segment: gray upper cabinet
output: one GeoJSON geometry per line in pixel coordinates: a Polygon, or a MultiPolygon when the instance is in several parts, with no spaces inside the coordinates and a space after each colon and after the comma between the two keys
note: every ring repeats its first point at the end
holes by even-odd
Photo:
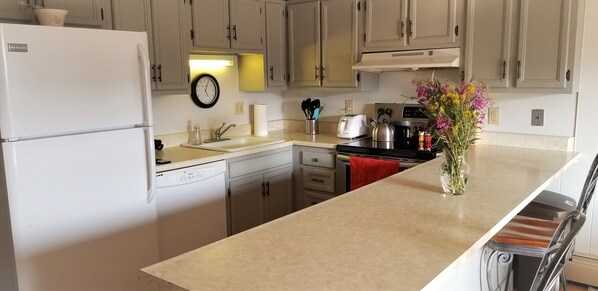
{"type": "MultiPolygon", "coordinates": [[[[5,22],[25,23],[29,23],[33,22],[35,17],[33,14],[32,9],[24,7],[19,4],[15,1],[0,1],[0,21],[5,22]]],[[[32,2],[34,0],[28,0],[32,2]]]]}
{"type": "Polygon", "coordinates": [[[38,2],[43,2],[46,8],[52,8],[68,10],[69,11],[65,20],[65,26],[87,27],[94,28],[112,29],[111,8],[110,0],[38,0],[38,2]]]}
{"type": "Polygon", "coordinates": [[[500,90],[534,91],[545,89],[555,93],[571,93],[574,86],[573,76],[575,72],[576,56],[579,52],[580,17],[578,17],[581,9],[578,0],[553,0],[549,1],[529,0],[516,1],[512,0],[493,1],[473,0],[468,2],[468,30],[466,40],[465,65],[465,79],[469,81],[473,80],[486,82],[490,87],[500,90]]]}
{"type": "Polygon", "coordinates": [[[568,49],[570,38],[571,14],[571,0],[555,0],[551,1],[541,0],[521,0],[521,7],[519,33],[519,45],[517,69],[517,87],[526,88],[565,88],[567,83],[568,59],[568,49]]]}
{"type": "Polygon", "coordinates": [[[285,11],[285,5],[281,2],[265,2],[266,20],[266,51],[267,83],[268,87],[280,87],[284,88],[286,85],[286,38],[285,11]]]}
{"type": "Polygon", "coordinates": [[[264,18],[262,6],[263,2],[259,0],[197,0],[192,2],[193,17],[193,48],[199,50],[206,50],[227,51],[231,49],[236,50],[261,52],[263,49],[263,20],[264,18]]]}
{"type": "Polygon", "coordinates": [[[148,33],[150,53],[150,60],[152,64],[152,90],[167,91],[187,92],[189,88],[189,80],[188,49],[190,39],[188,33],[190,28],[186,25],[185,18],[189,10],[189,0],[113,0],[114,27],[118,30],[135,31],[144,31],[148,33]]]}
{"type": "Polygon", "coordinates": [[[367,0],[365,6],[365,27],[364,48],[367,50],[374,50],[390,48],[395,48],[400,49],[407,45],[406,29],[407,11],[407,0],[367,0]]]}
{"type": "MultiPolygon", "coordinates": [[[[28,0],[29,3],[41,5],[43,3],[46,8],[59,9],[63,9],[68,11],[65,21],[65,26],[108,29],[112,29],[111,0],[28,0]]],[[[36,23],[34,14],[30,8],[21,7],[16,0],[5,0],[0,2],[0,21],[4,22],[25,23],[36,23]]]]}
{"type": "Polygon", "coordinates": [[[358,54],[357,38],[358,18],[357,2],[353,0],[338,0],[334,1],[322,1],[322,63],[322,67],[321,78],[323,87],[358,87],[357,75],[357,71],[352,69],[352,65],[357,62],[358,54]]]}
{"type": "Polygon", "coordinates": [[[288,18],[288,35],[289,55],[288,59],[289,67],[289,87],[295,87],[356,88],[360,85],[357,72],[351,67],[357,61],[358,53],[358,12],[356,0],[336,0],[334,1],[314,1],[291,3],[287,4],[288,18]]]}
{"type": "Polygon", "coordinates": [[[311,1],[313,2],[293,3],[287,4],[288,19],[287,24],[289,53],[288,57],[289,71],[289,86],[294,87],[318,87],[321,85],[320,80],[321,63],[320,12],[320,5],[319,1],[311,1]]]}
{"type": "Polygon", "coordinates": [[[491,87],[496,88],[505,88],[513,85],[510,77],[509,79],[511,69],[515,60],[514,56],[515,44],[518,42],[513,38],[514,32],[514,23],[518,22],[514,16],[515,11],[514,0],[506,0],[484,1],[468,1],[468,28],[466,41],[465,60],[465,79],[469,81],[475,80],[485,82],[491,87]]]}
{"type": "Polygon", "coordinates": [[[363,44],[365,52],[413,49],[459,47],[460,43],[461,16],[463,0],[366,0],[364,4],[365,16],[365,31],[363,37],[363,44]]]}

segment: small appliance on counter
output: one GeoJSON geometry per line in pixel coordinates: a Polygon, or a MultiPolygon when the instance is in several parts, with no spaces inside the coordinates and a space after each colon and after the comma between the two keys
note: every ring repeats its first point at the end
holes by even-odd
{"type": "Polygon", "coordinates": [[[367,135],[367,119],[366,115],[362,114],[353,114],[349,115],[343,115],[340,119],[338,124],[337,133],[337,137],[347,139],[351,139],[367,135]]]}

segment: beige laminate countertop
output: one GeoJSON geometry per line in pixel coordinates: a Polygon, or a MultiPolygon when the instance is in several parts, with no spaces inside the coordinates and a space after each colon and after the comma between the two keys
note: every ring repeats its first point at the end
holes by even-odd
{"type": "Polygon", "coordinates": [[[191,148],[181,147],[183,146],[165,148],[161,151],[157,151],[156,158],[172,161],[171,163],[157,166],[155,171],[160,172],[202,164],[231,158],[244,155],[295,145],[335,149],[336,145],[353,141],[352,140],[336,138],[336,134],[329,134],[323,133],[316,135],[308,135],[302,132],[278,130],[270,132],[267,138],[284,140],[286,142],[266,146],[262,146],[247,150],[235,152],[221,152],[191,148]]]}
{"type": "Polygon", "coordinates": [[[467,192],[461,196],[443,196],[438,176],[441,160],[437,159],[327,201],[201,248],[143,269],[150,281],[166,290],[358,290],[387,289],[416,290],[424,289],[438,277],[446,277],[446,272],[451,272],[477,251],[503,226],[576,159],[576,153],[525,149],[485,145],[476,145],[468,152],[467,161],[472,168],[467,192]]]}

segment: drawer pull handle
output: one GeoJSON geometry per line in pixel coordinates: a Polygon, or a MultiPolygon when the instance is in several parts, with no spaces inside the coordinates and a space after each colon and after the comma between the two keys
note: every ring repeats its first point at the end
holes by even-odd
{"type": "Polygon", "coordinates": [[[314,182],[324,183],[324,180],[320,179],[318,179],[312,178],[311,181],[314,182]]]}
{"type": "Polygon", "coordinates": [[[316,162],[318,162],[318,159],[316,158],[312,158],[312,162],[318,163],[316,162]]]}

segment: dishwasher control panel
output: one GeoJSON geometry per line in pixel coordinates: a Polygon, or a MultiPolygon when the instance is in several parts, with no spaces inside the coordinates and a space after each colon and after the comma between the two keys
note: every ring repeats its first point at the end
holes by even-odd
{"type": "Polygon", "coordinates": [[[163,172],[156,174],[156,186],[159,188],[168,187],[191,183],[203,180],[225,172],[226,170],[226,163],[223,161],[213,163],[200,165],[186,168],[163,172]]]}

